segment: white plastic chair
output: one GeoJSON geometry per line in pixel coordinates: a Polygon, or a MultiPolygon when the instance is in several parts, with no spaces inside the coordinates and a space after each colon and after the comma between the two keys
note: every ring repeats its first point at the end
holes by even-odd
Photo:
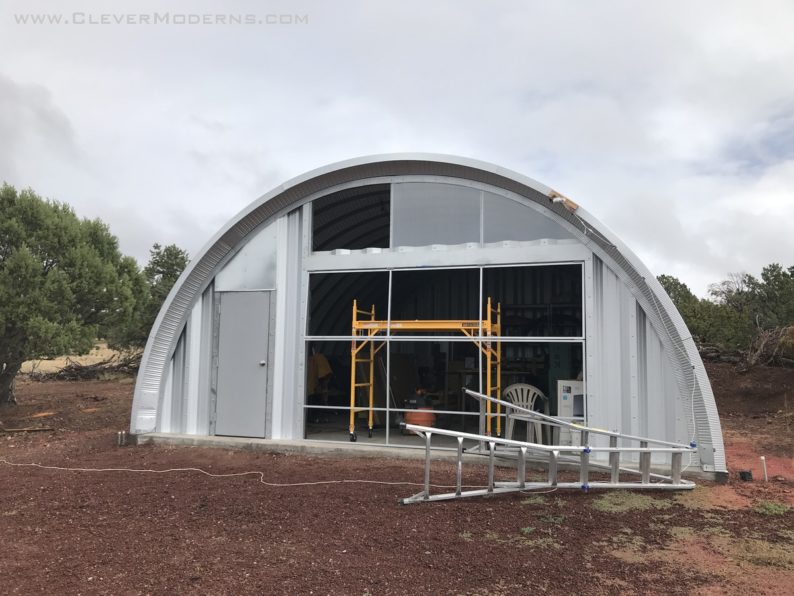
{"type": "MultiPolygon", "coordinates": [[[[504,390],[503,395],[504,400],[510,402],[516,406],[534,411],[538,399],[544,400],[544,411],[549,400],[539,389],[531,385],[522,383],[517,383],[509,386],[504,390]]],[[[543,443],[542,424],[534,418],[522,412],[506,406],[506,424],[505,439],[511,439],[516,420],[527,422],[527,442],[543,443]]]]}

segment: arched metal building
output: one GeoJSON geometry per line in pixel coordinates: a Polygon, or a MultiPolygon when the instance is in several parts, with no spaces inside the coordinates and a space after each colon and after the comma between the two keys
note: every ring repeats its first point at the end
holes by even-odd
{"type": "Polygon", "coordinates": [[[409,446],[416,437],[402,435],[396,425],[420,407],[432,409],[431,422],[447,428],[483,430],[479,405],[466,398],[461,388],[498,393],[516,382],[536,386],[547,396],[548,412],[597,427],[677,442],[698,442],[691,468],[718,473],[727,470],[721,430],[710,384],[695,345],[679,313],[653,275],[619,239],[581,207],[538,182],[496,166],[464,158],[423,154],[400,154],[359,158],[324,167],[289,181],[249,205],[212,238],[186,269],[166,300],[149,337],[135,389],[130,432],[231,436],[274,439],[348,440],[351,403],[353,423],[366,430],[368,411],[357,412],[371,386],[372,436],[359,433],[359,442],[409,446]],[[351,327],[355,299],[360,318],[385,321],[375,354],[350,357],[357,338],[351,327]],[[401,329],[396,321],[478,321],[465,332],[448,325],[401,329]],[[500,369],[490,376],[482,346],[498,344],[500,369]],[[483,332],[489,300],[501,320],[496,334],[483,332]],[[570,410],[561,400],[564,391],[578,393],[582,395],[570,410]],[[418,404],[415,389],[427,394],[418,404]]]}

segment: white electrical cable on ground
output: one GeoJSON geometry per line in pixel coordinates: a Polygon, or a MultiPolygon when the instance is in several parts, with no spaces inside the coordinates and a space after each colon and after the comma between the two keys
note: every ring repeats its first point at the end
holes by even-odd
{"type": "MultiPolygon", "coordinates": [[[[210,477],[219,478],[238,477],[242,476],[255,475],[259,476],[258,482],[266,486],[278,488],[287,487],[297,487],[336,484],[364,484],[417,486],[424,487],[423,483],[400,481],[382,481],[359,479],[347,479],[289,483],[275,483],[264,481],[264,472],[256,471],[249,471],[233,473],[216,474],[195,467],[173,468],[161,470],[125,468],[92,468],[52,466],[35,463],[22,463],[10,462],[4,458],[0,458],[0,463],[14,467],[33,467],[47,470],[81,472],[123,472],[160,474],[182,472],[196,472],[210,477]]],[[[431,484],[430,488],[457,488],[452,485],[439,485],[431,484]]],[[[462,485],[462,488],[480,489],[486,487],[479,485],[462,485]]]]}
{"type": "Polygon", "coordinates": [[[546,494],[554,492],[559,488],[555,487],[549,490],[531,489],[524,489],[519,491],[520,494],[546,494]]]}

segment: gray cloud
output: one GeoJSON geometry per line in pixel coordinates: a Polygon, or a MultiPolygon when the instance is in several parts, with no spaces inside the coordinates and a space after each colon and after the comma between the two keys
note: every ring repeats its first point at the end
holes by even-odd
{"type": "MultiPolygon", "coordinates": [[[[81,214],[106,218],[127,252],[145,260],[152,242],[176,242],[194,253],[223,222],[256,197],[308,169],[357,155],[396,151],[435,151],[476,157],[520,171],[573,197],[619,234],[658,273],[678,274],[698,293],[730,271],[741,269],[756,273],[771,260],[790,264],[791,244],[786,235],[794,202],[794,78],[789,75],[794,56],[794,4],[780,0],[752,6],[742,2],[637,4],[619,0],[595,3],[455,2],[382,4],[352,0],[290,6],[286,11],[309,15],[309,25],[288,27],[50,27],[16,26],[11,19],[0,20],[0,49],[5,57],[0,99],[12,108],[0,110],[0,172],[11,182],[72,203],[81,214]]],[[[114,4],[111,12],[218,12],[214,2],[114,4]]],[[[262,12],[261,2],[224,2],[224,12],[262,12]]],[[[28,3],[13,0],[1,12],[31,11],[28,3]]],[[[80,11],[110,12],[105,3],[89,2],[80,11]]],[[[60,4],[49,3],[46,10],[62,11],[60,4]]]]}
{"type": "Polygon", "coordinates": [[[36,84],[19,84],[0,73],[0,155],[0,177],[11,179],[18,171],[21,162],[25,160],[38,160],[45,163],[50,160],[76,159],[78,154],[73,127],[69,119],[53,102],[51,93],[46,87],[36,84]]]}

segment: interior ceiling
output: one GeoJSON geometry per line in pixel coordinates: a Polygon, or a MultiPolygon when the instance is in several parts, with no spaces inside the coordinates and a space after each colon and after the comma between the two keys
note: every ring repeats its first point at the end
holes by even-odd
{"type": "Polygon", "coordinates": [[[390,184],[380,184],[348,189],[316,200],[312,202],[313,232],[313,250],[320,251],[339,249],[348,249],[353,250],[373,247],[388,248],[390,240],[390,184]]]}
{"type": "MultiPolygon", "coordinates": [[[[515,332],[517,327],[523,329],[523,335],[577,335],[581,333],[581,308],[575,308],[581,301],[581,265],[554,265],[548,266],[486,268],[482,300],[486,300],[488,296],[502,304],[504,321],[515,332]],[[528,318],[524,306],[552,305],[573,307],[570,311],[560,310],[550,319],[547,312],[536,312],[528,318]],[[554,322],[579,328],[575,332],[545,329],[554,322]],[[521,316],[516,316],[516,308],[522,312],[521,316]]],[[[479,311],[479,273],[477,269],[435,269],[395,272],[392,289],[392,317],[396,319],[476,319],[479,311]]],[[[359,309],[367,310],[376,304],[376,319],[383,320],[387,317],[388,293],[388,274],[384,272],[349,272],[345,273],[316,273],[311,276],[310,294],[309,335],[348,335],[350,331],[352,299],[357,299],[359,309]]]]}

